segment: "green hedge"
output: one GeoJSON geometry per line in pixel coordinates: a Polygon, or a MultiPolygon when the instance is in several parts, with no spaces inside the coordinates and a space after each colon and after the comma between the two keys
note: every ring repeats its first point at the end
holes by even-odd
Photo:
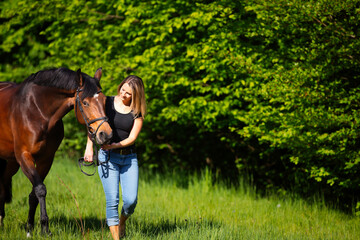
{"type": "MultiPolygon", "coordinates": [[[[66,66],[74,70],[79,68],[91,75],[100,65],[104,70],[102,85],[108,95],[115,94],[117,85],[127,74],[137,74],[145,80],[149,111],[138,145],[144,167],[166,171],[177,170],[181,171],[196,170],[209,166],[220,176],[236,180],[241,173],[252,176],[253,182],[262,189],[292,190],[307,196],[322,190],[325,196],[341,201],[341,206],[346,207],[359,200],[360,181],[359,176],[360,163],[359,112],[360,90],[360,48],[359,31],[360,1],[331,1],[327,0],[307,1],[296,0],[200,1],[172,0],[166,1],[113,1],[57,0],[53,1],[7,0],[1,3],[1,22],[0,75],[2,80],[22,81],[29,74],[50,66],[66,66]]],[[[61,147],[62,151],[82,152],[85,145],[84,132],[71,115],[65,118],[66,139],[61,147]]]]}

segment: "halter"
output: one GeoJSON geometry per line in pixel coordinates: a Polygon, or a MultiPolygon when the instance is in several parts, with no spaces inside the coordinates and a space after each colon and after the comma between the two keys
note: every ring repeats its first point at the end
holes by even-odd
{"type": "MultiPolygon", "coordinates": [[[[100,127],[103,123],[108,121],[108,119],[106,116],[93,119],[94,120],[89,120],[89,119],[86,115],[82,106],[81,101],[79,95],[82,90],[83,92],[83,89],[78,88],[76,91],[75,109],[75,113],[77,120],[79,120],[77,114],[77,108],[79,108],[81,114],[84,120],[90,140],[93,142],[93,145],[95,149],[94,159],[97,167],[99,164],[97,157],[98,152],[97,150],[96,135],[100,127]],[[98,121],[102,121],[99,125],[95,131],[94,130],[90,125],[98,121]]],[[[82,166],[90,166],[94,164],[94,162],[90,163],[86,163],[83,158],[79,158],[78,162],[80,169],[85,175],[90,176],[94,175],[96,173],[89,174],[83,171],[81,167],[82,166]]],[[[97,92],[97,93],[101,93],[101,90],[97,92]]]]}

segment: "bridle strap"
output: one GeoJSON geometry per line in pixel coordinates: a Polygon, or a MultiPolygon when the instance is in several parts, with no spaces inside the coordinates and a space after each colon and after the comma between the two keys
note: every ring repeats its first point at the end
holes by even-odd
{"type": "Polygon", "coordinates": [[[81,104],[79,93],[84,90],[79,88],[76,90],[75,111],[75,115],[78,121],[79,121],[77,114],[77,108],[79,108],[79,110],[84,120],[87,130],[88,136],[89,134],[90,139],[93,143],[94,149],[95,147],[95,151],[94,158],[93,156],[94,161],[93,163],[85,163],[84,159],[82,158],[79,159],[78,162],[80,169],[85,175],[90,176],[94,175],[96,171],[92,174],[89,174],[83,171],[81,166],[93,166],[95,161],[97,167],[98,165],[99,167],[99,162],[97,156],[98,153],[96,139],[95,141],[96,135],[100,127],[103,123],[108,121],[108,119],[106,116],[94,119],[89,121],[87,117],[81,104]],[[98,121],[102,121],[94,132],[91,131],[91,129],[94,130],[90,125],[98,121]]]}
{"type": "MultiPolygon", "coordinates": [[[[108,119],[106,116],[94,119],[89,121],[89,120],[87,117],[81,104],[79,93],[83,90],[79,88],[78,88],[76,92],[76,96],[75,111],[76,119],[77,117],[77,107],[78,107],[83,118],[89,135],[91,140],[94,141],[98,130],[103,123],[108,121],[108,119]],[[90,125],[93,123],[101,120],[103,120],[102,121],[94,132],[90,131],[90,129],[94,130],[93,129],[90,125]]],[[[97,92],[100,93],[101,91],[97,92]]]]}

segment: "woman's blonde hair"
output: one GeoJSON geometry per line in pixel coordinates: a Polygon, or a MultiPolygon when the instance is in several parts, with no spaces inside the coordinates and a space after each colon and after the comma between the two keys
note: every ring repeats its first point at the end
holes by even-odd
{"type": "Polygon", "coordinates": [[[145,90],[144,85],[142,79],[139,77],[134,75],[130,75],[124,79],[120,84],[118,87],[117,91],[118,95],[123,85],[126,83],[129,85],[132,90],[132,98],[130,107],[132,110],[135,117],[136,118],[140,116],[144,118],[146,114],[146,109],[145,90]]]}

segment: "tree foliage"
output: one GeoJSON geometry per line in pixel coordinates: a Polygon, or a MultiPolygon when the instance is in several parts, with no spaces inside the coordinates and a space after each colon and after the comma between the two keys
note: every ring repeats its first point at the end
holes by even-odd
{"type": "MultiPolygon", "coordinates": [[[[352,201],[359,198],[356,194],[360,189],[359,171],[360,167],[359,109],[360,89],[360,48],[359,31],[360,1],[299,0],[193,1],[178,0],[174,1],[102,0],[93,1],[77,0],[32,1],[28,0],[6,0],[1,3],[0,28],[1,37],[0,58],[1,79],[20,82],[31,73],[52,66],[66,66],[72,69],[80,68],[91,75],[100,65],[104,70],[102,85],[108,95],[116,94],[116,86],[127,74],[137,74],[145,80],[149,111],[138,145],[144,166],[164,170],[178,170],[201,169],[208,165],[220,175],[234,178],[243,173],[252,175],[255,183],[264,188],[292,189],[305,195],[321,190],[329,197],[352,201]]],[[[67,138],[61,149],[74,149],[81,152],[85,145],[82,128],[76,124],[73,117],[69,116],[66,121],[67,138]]]]}

